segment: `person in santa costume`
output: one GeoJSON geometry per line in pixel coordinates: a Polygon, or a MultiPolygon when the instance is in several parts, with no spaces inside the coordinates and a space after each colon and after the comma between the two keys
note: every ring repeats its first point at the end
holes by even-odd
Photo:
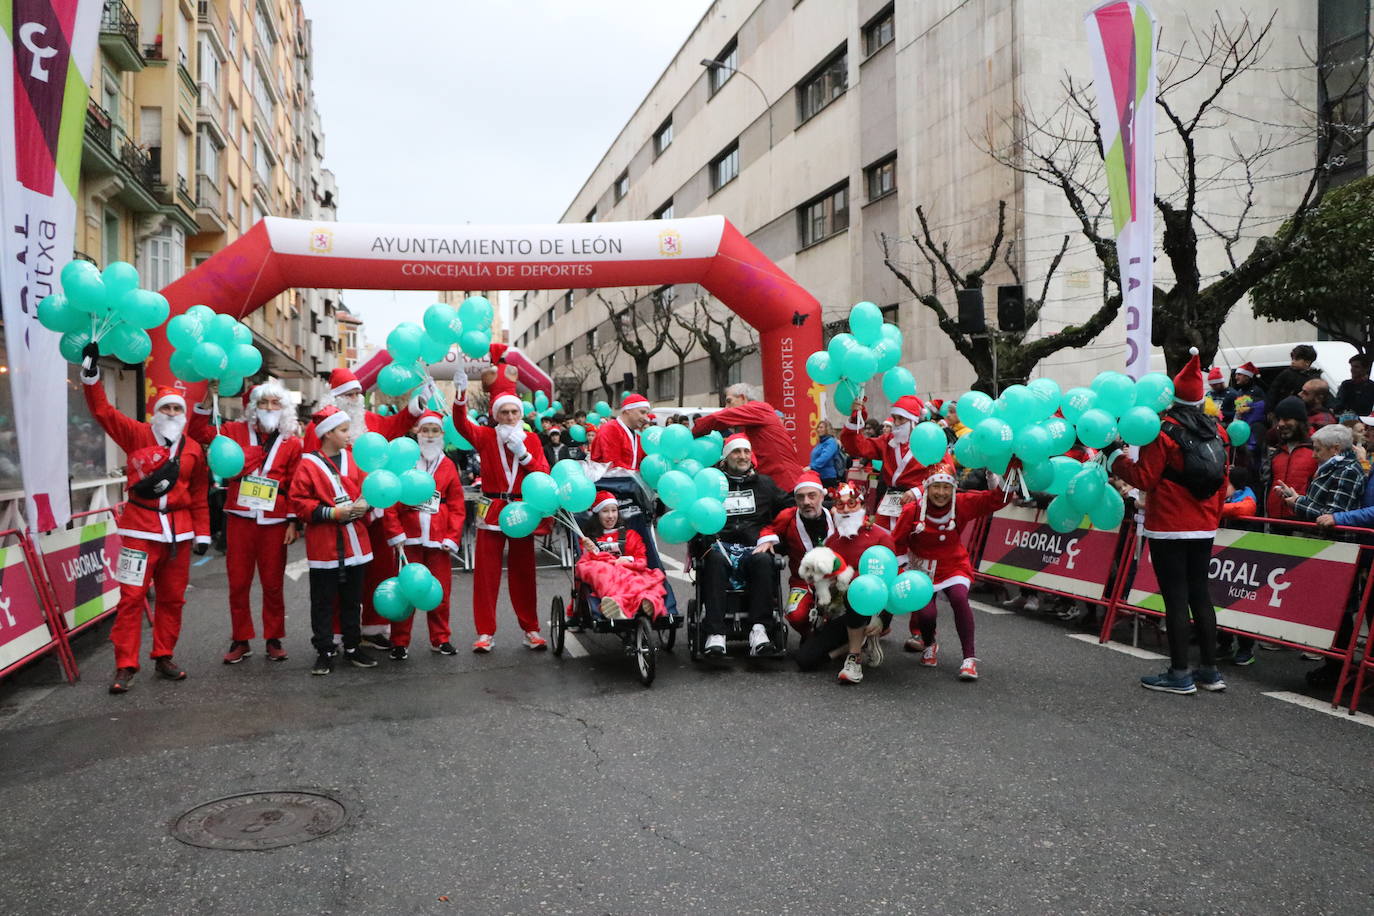
{"type": "Polygon", "coordinates": [[[642,609],[655,618],[667,613],[665,601],[666,587],[662,570],[649,568],[646,545],[639,533],[620,524],[619,500],[616,496],[606,491],[598,491],[593,504],[590,529],[579,539],[583,550],[575,568],[578,578],[588,584],[593,595],[598,596],[600,613],[609,619],[633,617],[642,609]]]}
{"type": "Polygon", "coordinates": [[[537,609],[533,535],[520,538],[507,537],[499,526],[499,514],[507,503],[519,498],[522,480],[529,472],[550,470],[538,435],[523,428],[523,405],[509,380],[498,377],[491,393],[490,415],[496,425],[492,427],[478,426],[469,419],[466,406],[467,387],[459,387],[453,413],[455,427],[477,450],[481,467],[482,495],[477,504],[476,527],[476,552],[473,579],[473,612],[477,638],[472,651],[483,654],[492,651],[497,627],[496,608],[504,553],[509,545],[508,585],[512,605],[524,633],[523,644],[531,650],[546,650],[547,644],[541,634],[537,609]]]}
{"type": "MultiPolygon", "coordinates": [[[[443,416],[434,411],[425,411],[416,425],[416,436],[421,452],[415,468],[434,477],[436,490],[430,499],[418,506],[397,505],[388,511],[396,517],[405,533],[405,552],[408,562],[423,563],[441,584],[443,596],[439,605],[425,613],[431,651],[448,656],[456,655],[457,651],[451,642],[450,603],[452,576],[452,556],[458,553],[465,517],[464,491],[456,466],[444,454],[443,416]]],[[[413,616],[392,624],[390,657],[396,661],[406,660],[411,639],[413,616]]]]}
{"type": "Polygon", "coordinates": [[[302,450],[297,421],[284,386],[271,379],[246,392],[243,420],[220,424],[218,429],[210,424],[214,387],[207,388],[206,398],[193,411],[186,432],[203,446],[208,447],[218,433],[231,439],[242,448],[245,458],[241,472],[229,479],[225,505],[225,554],[231,624],[231,644],[222,661],[234,665],[252,654],[250,642],[255,636],[251,604],[251,591],[255,570],[260,578],[262,593],[262,625],[267,658],[283,662],[288,656],[282,644],[285,634],[284,574],[288,547],[300,535],[296,518],[290,507],[289,490],[302,450]]]}
{"type": "Polygon", "coordinates": [[[639,441],[639,432],[647,425],[651,406],[650,402],[640,394],[628,393],[623,398],[619,414],[613,421],[602,423],[590,451],[590,460],[594,462],[637,471],[644,454],[639,441]]]}
{"type": "Polygon", "coordinates": [[[825,490],[816,471],[806,470],[799,476],[793,488],[796,505],[784,509],[761,531],[754,553],[782,551],[789,560],[789,592],[786,611],[787,621],[803,637],[810,632],[811,588],[797,570],[802,558],[810,550],[823,545],[836,529],[830,512],[824,505],[825,490]]]}
{"type": "Polygon", "coordinates": [[[159,388],[149,403],[150,422],[138,422],[120,413],[108,401],[97,364],[98,350],[92,343],[83,354],[82,377],[85,400],[90,414],[128,458],[127,500],[116,516],[116,526],[121,542],[115,579],[120,583],[120,594],[110,638],[114,646],[116,670],[108,691],[115,694],[128,691],[138,670],[144,608],[150,586],[154,591],[153,640],[151,655],[158,676],[182,681],[187,675],[173,660],[187,587],[192,542],[196,553],[202,556],[210,545],[207,462],[199,444],[185,436],[186,403],[182,392],[172,388],[159,388]]]}
{"type": "Polygon", "coordinates": [[[1139,456],[1133,460],[1119,444],[1108,451],[1106,465],[1110,473],[1147,494],[1143,529],[1164,602],[1171,667],[1160,674],[1140,678],[1146,690],[1193,695],[1198,687],[1218,693],[1227,687],[1216,665],[1216,616],[1209,590],[1209,572],[1213,543],[1226,498],[1227,450],[1230,442],[1222,425],[1203,411],[1204,390],[1197,348],[1192,348],[1190,360],[1175,377],[1175,403],[1164,415],[1160,436],[1140,448],[1139,456]],[[1190,640],[1195,630],[1201,666],[1190,668],[1190,640]],[[1197,473],[1204,466],[1216,473],[1205,477],[1197,473]]]}
{"type": "Polygon", "coordinates": [[[702,416],[692,426],[693,435],[699,437],[712,431],[725,432],[732,430],[745,435],[754,446],[755,461],[761,473],[769,478],[786,491],[790,491],[807,463],[798,456],[794,437],[783,425],[776,409],[771,404],[752,398],[752,387],[742,382],[726,388],[725,408],[702,416]]]}
{"type": "Polygon", "coordinates": [[[920,494],[920,485],[931,469],[916,459],[908,447],[911,431],[924,415],[924,404],[914,394],[897,398],[891,409],[892,430],[875,437],[868,437],[862,432],[866,419],[864,401],[858,401],[841,434],[841,445],[851,458],[861,458],[881,462],[879,503],[875,512],[877,524],[892,531],[903,508],[920,494]]]}
{"type": "Polygon", "coordinates": [[[961,680],[973,681],[979,678],[974,636],[975,624],[968,597],[973,578],[972,562],[962,540],[962,531],[971,523],[1002,508],[1010,500],[1010,492],[999,487],[987,490],[956,493],[956,477],[952,465],[940,464],[930,470],[916,499],[908,504],[899,516],[893,537],[899,552],[909,554],[909,568],[925,572],[934,584],[935,592],[928,606],[912,615],[921,635],[908,641],[908,650],[922,652],[921,664],[928,667],[937,666],[938,646],[935,639],[938,595],[943,592],[952,609],[963,655],[958,675],[961,680]]]}
{"type": "MultiPolygon", "coordinates": [[[[357,466],[348,447],[351,437],[349,416],[337,407],[327,406],[313,415],[312,422],[321,446],[302,456],[290,489],[292,510],[305,524],[306,554],[310,580],[312,644],[318,654],[310,673],[320,676],[332,673],[335,650],[333,627],[336,612],[340,623],[344,658],[356,667],[371,668],[378,663],[360,647],[360,602],[364,568],[373,558],[373,546],[364,520],[372,510],[360,493],[365,475],[357,466]]],[[[374,547],[380,552],[400,544],[404,536],[393,516],[385,515],[389,537],[374,547]]]]}

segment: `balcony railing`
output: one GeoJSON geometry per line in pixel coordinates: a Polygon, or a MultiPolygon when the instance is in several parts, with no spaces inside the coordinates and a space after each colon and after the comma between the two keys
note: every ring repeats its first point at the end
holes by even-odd
{"type": "Polygon", "coordinates": [[[142,148],[126,137],[121,144],[120,157],[121,161],[137,181],[150,191],[154,191],[160,180],[157,167],[150,152],[142,148]]]}
{"type": "Polygon", "coordinates": [[[103,8],[100,27],[101,33],[117,33],[126,38],[131,45],[138,48],[138,22],[125,3],[120,0],[106,0],[103,8]]]}
{"type": "Polygon", "coordinates": [[[186,176],[182,175],[177,175],[177,193],[178,201],[189,209],[194,211],[197,205],[196,201],[190,194],[188,181],[186,176]]]}
{"type": "Polygon", "coordinates": [[[88,102],[88,112],[85,125],[85,132],[88,138],[109,152],[113,153],[112,135],[113,131],[113,122],[111,114],[91,98],[88,102]]]}
{"type": "Polygon", "coordinates": [[[197,191],[196,200],[198,208],[213,210],[217,213],[221,210],[222,202],[222,196],[217,183],[211,176],[202,173],[197,175],[197,191]]]}

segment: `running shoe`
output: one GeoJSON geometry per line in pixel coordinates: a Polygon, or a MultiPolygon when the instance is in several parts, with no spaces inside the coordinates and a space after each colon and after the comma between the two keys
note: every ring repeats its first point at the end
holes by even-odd
{"type": "Polygon", "coordinates": [[[1231,660],[1234,665],[1241,666],[1246,666],[1253,665],[1256,660],[1253,650],[1246,650],[1244,651],[1237,651],[1231,660]]]}
{"type": "Polygon", "coordinates": [[[390,658],[395,661],[403,661],[408,659],[408,646],[393,645],[389,652],[390,658]]]}
{"type": "Polygon", "coordinates": [[[968,657],[963,660],[958,673],[958,679],[965,681],[976,681],[979,677],[977,665],[978,661],[977,657],[968,657]]]}
{"type": "Polygon", "coordinates": [[[252,651],[249,642],[245,641],[232,641],[229,649],[223,657],[224,664],[239,664],[243,659],[252,655],[252,651]]]}
{"type": "Polygon", "coordinates": [[[177,665],[173,660],[171,656],[165,656],[155,659],[155,670],[158,675],[169,680],[184,680],[187,676],[186,672],[177,665]]]}
{"type": "Polygon", "coordinates": [[[884,659],[884,653],[880,635],[870,635],[865,638],[862,653],[862,662],[871,668],[880,667],[884,659]]]}
{"type": "Polygon", "coordinates": [[[331,674],[333,670],[333,656],[329,653],[319,653],[311,669],[310,674],[317,676],[323,676],[331,674]]]}
{"type": "Polygon", "coordinates": [[[490,653],[494,647],[494,636],[482,634],[478,636],[472,647],[472,652],[484,654],[490,653]]]}
{"type": "Polygon", "coordinates": [[[383,651],[389,650],[393,644],[385,634],[376,633],[378,634],[363,634],[360,639],[360,646],[383,651]]]}
{"type": "Polygon", "coordinates": [[[726,653],[726,644],[725,637],[720,634],[713,634],[706,637],[703,653],[708,656],[717,657],[723,657],[726,653]]]}
{"type": "Polygon", "coordinates": [[[268,639],[266,642],[266,653],[269,660],[278,662],[287,660],[289,656],[283,647],[280,639],[268,639]]]}
{"type": "Polygon", "coordinates": [[[917,634],[912,634],[903,644],[904,651],[914,653],[919,653],[924,651],[925,645],[923,638],[917,634]]]}
{"type": "Polygon", "coordinates": [[[1192,670],[1192,678],[1196,686],[1211,692],[1224,692],[1227,686],[1219,670],[1213,668],[1209,671],[1201,668],[1192,670]]]}
{"type": "Polygon", "coordinates": [[[524,632],[523,645],[530,650],[539,651],[547,650],[547,643],[538,630],[524,632]]]}
{"type": "Polygon", "coordinates": [[[432,652],[447,656],[455,656],[458,650],[448,641],[435,645],[431,645],[432,652]]]}
{"type": "Polygon", "coordinates": [[[1197,689],[1192,675],[1188,673],[1176,674],[1170,669],[1156,675],[1145,676],[1140,679],[1142,687],[1150,690],[1185,695],[1195,694],[1197,689]]]}
{"type": "Polygon", "coordinates": [[[932,643],[924,648],[920,664],[927,667],[936,667],[937,663],[938,643],[932,643]]]}
{"type": "Polygon", "coordinates": [[[132,686],[138,669],[132,668],[118,668],[109,687],[109,693],[114,694],[121,694],[128,691],[132,686]]]}
{"type": "Polygon", "coordinates": [[[619,604],[613,597],[608,596],[600,599],[599,604],[600,613],[609,620],[622,619],[625,615],[619,604]]]}
{"type": "Polygon", "coordinates": [[[843,684],[859,684],[864,677],[858,654],[848,654],[841,670],[838,675],[838,681],[843,684]]]}
{"type": "Polygon", "coordinates": [[[351,664],[356,667],[365,668],[373,668],[377,666],[379,662],[360,647],[345,650],[344,655],[345,659],[351,664]]]}
{"type": "Polygon", "coordinates": [[[749,635],[750,656],[771,656],[776,654],[777,650],[769,638],[765,627],[760,624],[754,624],[749,635]]]}

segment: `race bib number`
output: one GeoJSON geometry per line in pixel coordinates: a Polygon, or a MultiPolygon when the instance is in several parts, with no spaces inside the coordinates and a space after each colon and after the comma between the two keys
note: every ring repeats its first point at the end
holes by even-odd
{"type": "Polygon", "coordinates": [[[902,508],[901,498],[904,493],[894,490],[886,493],[880,503],[877,510],[878,515],[889,517],[895,517],[900,515],[902,508]]]}
{"type": "Polygon", "coordinates": [[[756,508],[754,490],[731,491],[722,502],[728,516],[734,516],[752,514],[756,508]]]}
{"type": "Polygon", "coordinates": [[[238,502],[241,507],[252,510],[272,510],[275,506],[279,489],[279,481],[270,478],[247,475],[240,479],[238,502]]]}
{"type": "Polygon", "coordinates": [[[484,497],[478,497],[476,501],[476,517],[478,520],[485,521],[492,502],[488,499],[484,497]]]}
{"type": "Polygon", "coordinates": [[[433,514],[438,512],[440,500],[438,491],[436,490],[429,500],[425,501],[417,507],[419,511],[426,513],[433,514]]]}
{"type": "Polygon", "coordinates": [[[932,558],[918,558],[911,562],[911,568],[918,571],[924,572],[933,578],[937,569],[937,560],[932,558]]]}
{"type": "Polygon", "coordinates": [[[121,546],[114,575],[114,579],[119,583],[134,586],[143,586],[146,577],[147,552],[121,546]]]}
{"type": "Polygon", "coordinates": [[[810,592],[809,589],[801,587],[795,587],[789,590],[787,601],[787,614],[789,617],[794,614],[802,602],[810,592]]]}

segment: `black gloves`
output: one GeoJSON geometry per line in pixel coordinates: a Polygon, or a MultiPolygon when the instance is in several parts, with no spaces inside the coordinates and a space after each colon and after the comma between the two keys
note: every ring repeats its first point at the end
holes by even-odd
{"type": "Polygon", "coordinates": [[[193,552],[196,556],[202,556],[207,553],[210,545],[207,543],[202,542],[194,545],[193,552]]]}
{"type": "Polygon", "coordinates": [[[81,374],[83,378],[92,380],[100,377],[97,362],[99,355],[99,349],[97,344],[93,342],[86,345],[82,351],[82,370],[81,374]]]}

